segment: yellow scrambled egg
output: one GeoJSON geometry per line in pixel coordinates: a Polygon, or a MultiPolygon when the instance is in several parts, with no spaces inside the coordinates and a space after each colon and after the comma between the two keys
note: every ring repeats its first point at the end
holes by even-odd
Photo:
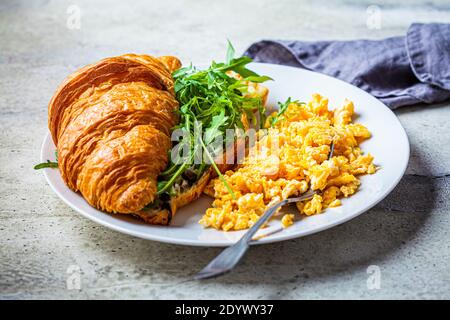
{"type": "MultiPolygon", "coordinates": [[[[271,204],[290,197],[299,196],[311,188],[318,191],[311,200],[297,203],[299,214],[312,215],[320,213],[328,207],[341,206],[341,197],[348,197],[356,192],[360,184],[358,175],[376,172],[372,155],[363,153],[358,145],[364,140],[370,138],[370,132],[363,125],[351,122],[355,107],[351,101],[346,100],[344,104],[334,110],[328,110],[328,99],[316,94],[308,104],[292,102],[272,128],[270,119],[278,114],[274,113],[266,120],[266,129],[259,132],[260,138],[250,150],[248,155],[236,169],[225,173],[224,177],[234,193],[234,199],[220,179],[212,179],[205,192],[215,198],[212,207],[208,209],[200,221],[202,225],[220,230],[240,230],[250,228],[271,204]],[[328,161],[331,142],[335,142],[333,157],[328,161]]],[[[294,214],[283,215],[282,224],[286,227],[294,223],[294,214]]]]}

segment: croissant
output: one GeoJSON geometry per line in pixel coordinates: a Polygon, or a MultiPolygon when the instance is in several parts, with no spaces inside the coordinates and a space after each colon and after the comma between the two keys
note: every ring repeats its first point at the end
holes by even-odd
{"type": "Polygon", "coordinates": [[[170,130],[178,121],[176,112],[178,103],[174,95],[174,84],[171,73],[180,67],[181,63],[177,58],[168,56],[156,58],[148,55],[127,54],[117,57],[107,58],[78,70],[67,78],[59,87],[50,102],[48,108],[49,128],[54,142],[57,147],[58,165],[62,177],[69,188],[76,192],[80,192],[89,204],[98,209],[112,213],[135,214],[155,199],[158,175],[167,165],[169,151],[171,147],[170,130]]]}

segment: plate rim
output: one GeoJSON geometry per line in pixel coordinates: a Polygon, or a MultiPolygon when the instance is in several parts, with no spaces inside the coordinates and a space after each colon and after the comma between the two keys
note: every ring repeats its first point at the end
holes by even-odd
{"type": "MultiPolygon", "coordinates": [[[[368,206],[362,209],[353,212],[338,220],[312,228],[307,229],[300,234],[296,233],[288,233],[274,237],[265,237],[256,241],[251,242],[252,245],[274,243],[298,238],[321,232],[347,222],[368,211],[384,199],[398,184],[403,177],[409,164],[410,154],[410,143],[406,131],[395,113],[382,102],[367,92],[345,81],[317,72],[305,69],[289,66],[274,64],[253,62],[252,64],[273,66],[282,68],[293,69],[300,72],[310,73],[331,79],[352,87],[361,92],[369,98],[375,100],[391,113],[400,129],[406,150],[406,157],[399,174],[377,199],[368,206]]],[[[101,219],[90,214],[79,208],[65,197],[56,186],[49,175],[48,170],[52,170],[52,168],[43,168],[44,175],[47,182],[58,197],[72,209],[86,218],[92,221],[115,231],[143,239],[179,245],[205,247],[223,247],[232,245],[231,241],[226,242],[222,240],[213,242],[208,242],[201,240],[180,239],[162,235],[155,235],[151,233],[142,233],[101,219]]],[[[42,162],[46,162],[46,151],[48,143],[53,143],[50,132],[48,130],[41,146],[40,158],[42,162]]],[[[170,228],[170,226],[158,226],[162,228],[170,228]]],[[[66,188],[72,191],[65,185],[66,188]]]]}

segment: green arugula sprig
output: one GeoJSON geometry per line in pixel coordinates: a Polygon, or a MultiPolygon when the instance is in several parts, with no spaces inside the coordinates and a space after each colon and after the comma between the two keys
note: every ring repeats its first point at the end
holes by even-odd
{"type": "Polygon", "coordinates": [[[226,129],[245,129],[241,119],[242,114],[246,114],[248,119],[256,126],[257,118],[255,111],[259,114],[260,124],[264,124],[265,110],[261,98],[245,96],[248,89],[247,81],[259,83],[272,79],[266,76],[261,76],[246,67],[253,60],[245,56],[238,58],[234,58],[235,50],[229,41],[225,62],[218,63],[214,61],[206,70],[200,70],[191,65],[176,71],[172,75],[175,81],[175,91],[179,106],[180,124],[173,129],[182,129],[187,135],[187,139],[177,142],[190,149],[190,156],[182,163],[170,162],[168,168],[158,177],[158,195],[166,192],[174,194],[173,185],[187,172],[194,173],[198,178],[212,165],[221,180],[225,185],[230,193],[234,196],[233,192],[214,162],[214,158],[221,154],[224,146],[212,146],[213,140],[222,135],[225,145],[231,141],[226,141],[226,129]],[[194,161],[195,155],[200,149],[204,152],[209,163],[202,160],[199,164],[194,161]],[[200,124],[203,129],[204,135],[196,136],[195,128],[200,124]],[[238,80],[228,75],[229,70],[237,73],[243,78],[238,80]]]}
{"type": "Polygon", "coordinates": [[[47,162],[40,163],[34,166],[34,169],[37,170],[45,168],[58,168],[58,151],[55,151],[55,154],[56,162],[53,162],[49,160],[47,160],[47,162]]]}
{"type": "Polygon", "coordinates": [[[58,164],[57,162],[53,162],[49,160],[47,160],[47,162],[40,163],[34,166],[35,171],[36,170],[46,168],[58,168],[58,164]]]}
{"type": "Polygon", "coordinates": [[[292,101],[291,98],[290,96],[284,103],[278,101],[279,109],[277,112],[277,114],[269,119],[270,121],[271,126],[275,126],[275,124],[283,118],[283,115],[291,103],[293,103],[298,105],[302,105],[306,104],[297,100],[292,101]]]}

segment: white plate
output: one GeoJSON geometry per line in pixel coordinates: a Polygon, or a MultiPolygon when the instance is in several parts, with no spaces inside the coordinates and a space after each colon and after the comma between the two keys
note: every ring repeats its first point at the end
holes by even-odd
{"type": "MultiPolygon", "coordinates": [[[[376,164],[382,168],[375,174],[361,177],[362,183],[358,193],[342,201],[342,206],[330,209],[321,214],[300,219],[287,229],[281,230],[279,221],[271,221],[269,228],[259,231],[264,233],[280,230],[253,243],[270,243],[300,237],[327,229],[347,221],[368,210],[384,198],[398,184],[406,169],[409,158],[409,144],[407,136],[399,121],[392,111],[382,103],[364,91],[337,79],[320,74],[296,68],[276,65],[253,63],[250,68],[261,74],[268,75],[275,80],[266,83],[270,90],[268,106],[275,107],[277,101],[285,101],[289,96],[307,102],[315,92],[329,98],[329,105],[331,109],[342,103],[346,97],[353,101],[358,115],[356,121],[365,125],[373,134],[372,138],[362,144],[362,149],[374,155],[376,164]]],[[[78,194],[70,190],[64,183],[57,169],[44,169],[46,178],[51,187],[61,199],[76,211],[95,222],[120,232],[146,239],[176,244],[202,246],[227,246],[238,240],[244,231],[223,232],[212,229],[205,229],[197,222],[211,202],[207,197],[203,197],[178,211],[170,226],[156,226],[144,224],[135,219],[124,216],[107,214],[93,208],[78,194]]],[[[55,147],[49,134],[42,145],[41,160],[55,160],[55,147]]]]}

